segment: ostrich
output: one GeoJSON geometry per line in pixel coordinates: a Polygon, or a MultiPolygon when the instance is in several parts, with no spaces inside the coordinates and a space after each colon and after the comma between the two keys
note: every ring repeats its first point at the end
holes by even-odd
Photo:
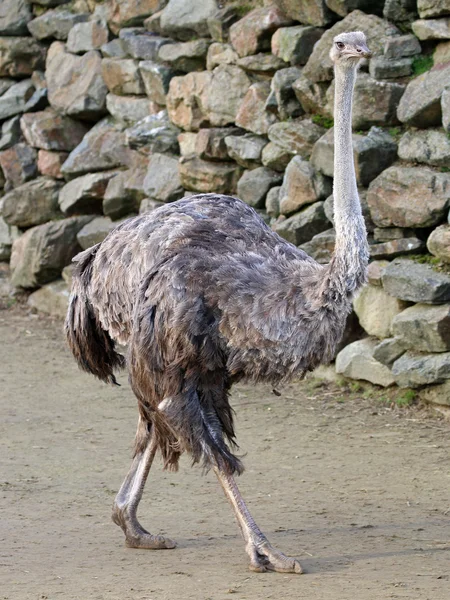
{"type": "Polygon", "coordinates": [[[352,95],[360,58],[371,56],[362,31],[335,36],[330,54],[335,67],[335,173],[334,186],[336,245],[330,264],[323,266],[273,232],[254,210],[237,198],[215,194],[198,194],[122,222],[104,241],[78,255],[65,330],[70,347],[81,368],[106,382],[115,383],[114,369],[127,365],[132,390],[138,399],[139,415],[133,462],[113,504],[113,521],[122,528],[128,548],[168,549],[176,546],[170,539],[149,533],[137,520],[137,509],[155,453],[160,450],[165,468],[176,470],[181,453],[189,452],[194,462],[213,469],[231,504],[245,540],[251,570],[302,573],[300,563],[273,547],[254,521],[232,476],[243,472],[243,465],[233,451],[235,444],[233,413],[228,398],[231,385],[237,381],[281,383],[314,369],[319,363],[331,360],[342,335],[354,293],[365,283],[368,259],[367,238],[356,185],[351,138],[352,95]],[[126,360],[115,350],[115,342],[127,345],[126,360]]]}

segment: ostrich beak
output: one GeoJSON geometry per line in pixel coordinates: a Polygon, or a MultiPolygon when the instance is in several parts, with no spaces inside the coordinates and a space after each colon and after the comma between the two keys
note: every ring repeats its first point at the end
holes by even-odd
{"type": "Polygon", "coordinates": [[[358,45],[357,49],[360,56],[367,59],[372,57],[372,53],[369,49],[365,44],[360,44],[362,45],[358,45]]]}

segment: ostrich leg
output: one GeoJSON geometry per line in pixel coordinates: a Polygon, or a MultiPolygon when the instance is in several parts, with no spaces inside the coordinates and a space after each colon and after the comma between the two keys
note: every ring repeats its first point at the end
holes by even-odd
{"type": "Polygon", "coordinates": [[[302,569],[300,563],[295,559],[287,556],[273,547],[258,527],[250,513],[233,477],[225,473],[217,467],[213,468],[223,489],[234,510],[239,525],[246,543],[246,551],[250,558],[250,569],[255,571],[262,572],[270,570],[287,573],[302,573],[302,569]]]}
{"type": "Polygon", "coordinates": [[[151,434],[144,450],[136,455],[129,471],[115,499],[113,507],[112,520],[121,527],[125,534],[126,540],[126,546],[133,548],[152,549],[170,549],[176,546],[175,542],[162,536],[153,535],[144,529],[137,519],[137,510],[143,491],[156,451],[156,446],[153,434],[151,434]]]}

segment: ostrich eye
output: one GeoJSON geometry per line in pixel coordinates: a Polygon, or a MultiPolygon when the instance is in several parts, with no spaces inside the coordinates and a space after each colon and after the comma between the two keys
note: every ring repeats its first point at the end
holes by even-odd
{"type": "Polygon", "coordinates": [[[345,44],[341,42],[336,42],[336,45],[338,49],[342,50],[345,46],[345,44]]]}

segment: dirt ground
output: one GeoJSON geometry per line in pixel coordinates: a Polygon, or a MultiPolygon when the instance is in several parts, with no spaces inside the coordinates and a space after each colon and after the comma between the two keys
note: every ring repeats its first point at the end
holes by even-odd
{"type": "Polygon", "coordinates": [[[110,521],[111,503],[129,466],[137,412],[123,373],[120,388],[110,388],[79,371],[64,344],[60,323],[16,309],[0,310],[0,503],[0,599],[211,600],[259,600],[269,598],[285,600],[382,600],[390,598],[442,600],[450,599],[450,424],[430,416],[425,410],[391,408],[366,396],[308,382],[287,387],[279,398],[263,387],[238,386],[233,393],[239,439],[247,470],[240,480],[241,489],[257,521],[274,545],[301,560],[305,575],[258,574],[248,571],[244,546],[230,509],[212,473],[203,476],[198,468],[192,468],[186,457],[178,474],[162,472],[159,459],[152,468],[140,512],[142,524],[153,532],[167,534],[178,542],[176,550],[154,551],[125,549],[121,530],[110,521]]]}

